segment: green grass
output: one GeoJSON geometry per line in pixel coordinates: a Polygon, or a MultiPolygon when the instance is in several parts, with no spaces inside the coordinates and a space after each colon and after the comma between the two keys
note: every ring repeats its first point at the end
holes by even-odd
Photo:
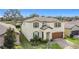
{"type": "Polygon", "coordinates": [[[25,36],[21,33],[20,35],[20,39],[21,45],[24,49],[28,49],[31,48],[31,44],[30,43],[25,36]]]}
{"type": "Polygon", "coordinates": [[[15,45],[14,48],[17,49],[22,49],[22,46],[18,45],[15,45]]]}
{"type": "Polygon", "coordinates": [[[72,42],[72,43],[79,44],[79,38],[65,38],[68,40],[72,42]]]}
{"type": "Polygon", "coordinates": [[[56,43],[54,44],[52,44],[52,49],[63,49],[56,43]]]}

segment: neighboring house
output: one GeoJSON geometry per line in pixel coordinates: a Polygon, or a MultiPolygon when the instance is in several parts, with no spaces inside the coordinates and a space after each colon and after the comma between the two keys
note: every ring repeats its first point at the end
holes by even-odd
{"type": "Polygon", "coordinates": [[[65,27],[64,25],[65,29],[64,32],[65,37],[68,36],[73,35],[74,36],[79,35],[79,20],[74,21],[66,22],[65,23],[65,27]]]}
{"type": "Polygon", "coordinates": [[[45,40],[46,39],[50,39],[51,40],[52,39],[63,38],[64,34],[63,36],[64,28],[64,23],[58,20],[58,19],[46,17],[32,17],[34,18],[30,18],[24,21],[21,27],[22,31],[22,32],[28,40],[33,39],[34,36],[36,35],[41,38],[45,40]]]}
{"type": "Polygon", "coordinates": [[[19,34],[20,34],[18,30],[16,29],[14,25],[8,24],[7,24],[0,22],[0,47],[3,46],[4,42],[4,37],[7,30],[7,29],[11,28],[12,30],[13,28],[16,34],[16,44],[20,44],[19,39],[19,34]]]}

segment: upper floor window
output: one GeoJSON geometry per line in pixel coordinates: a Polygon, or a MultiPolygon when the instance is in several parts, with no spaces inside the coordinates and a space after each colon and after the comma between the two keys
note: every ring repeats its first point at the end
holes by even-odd
{"type": "Polygon", "coordinates": [[[34,24],[33,22],[33,26],[34,28],[38,28],[39,27],[39,23],[38,22],[35,22],[34,24]]]}
{"type": "Polygon", "coordinates": [[[54,27],[61,27],[61,23],[58,22],[54,24],[54,27]]]}

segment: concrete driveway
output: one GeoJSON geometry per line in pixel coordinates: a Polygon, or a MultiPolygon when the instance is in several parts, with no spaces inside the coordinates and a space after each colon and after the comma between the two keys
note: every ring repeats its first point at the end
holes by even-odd
{"type": "Polygon", "coordinates": [[[72,49],[71,45],[66,41],[63,39],[54,39],[54,42],[58,44],[63,48],[68,49],[72,49]]]}

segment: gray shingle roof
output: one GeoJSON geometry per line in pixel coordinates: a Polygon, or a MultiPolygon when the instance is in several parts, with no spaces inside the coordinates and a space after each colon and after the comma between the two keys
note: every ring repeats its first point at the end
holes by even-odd
{"type": "Polygon", "coordinates": [[[46,17],[32,17],[34,18],[30,18],[24,21],[31,21],[35,20],[44,21],[58,21],[60,20],[50,17],[52,18],[46,17]]]}
{"type": "Polygon", "coordinates": [[[75,26],[75,25],[79,26],[79,20],[74,21],[66,22],[65,23],[64,27],[67,28],[71,28],[75,26]]]}
{"type": "Polygon", "coordinates": [[[40,29],[45,30],[48,28],[53,29],[53,28],[47,25],[43,25],[40,29]]]}
{"type": "Polygon", "coordinates": [[[15,32],[19,33],[19,32],[15,27],[14,25],[4,23],[0,22],[0,35],[4,34],[4,33],[8,30],[6,29],[13,28],[15,32]]]}

